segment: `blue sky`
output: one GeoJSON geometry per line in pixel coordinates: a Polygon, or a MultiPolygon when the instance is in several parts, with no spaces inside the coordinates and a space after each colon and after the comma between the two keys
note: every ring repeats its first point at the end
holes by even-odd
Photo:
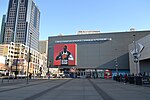
{"type": "MultiPolygon", "coordinates": [[[[34,0],[37,5],[39,8],[41,13],[40,28],[40,40],[44,40],[48,39],[49,36],[55,36],[61,33],[62,34],[67,35],[76,34],[77,31],[82,30],[100,30],[102,33],[111,32],[129,31],[130,28],[134,28],[138,31],[143,30],[150,30],[150,8],[149,3],[150,5],[150,0],[34,0]]],[[[1,26],[2,15],[6,13],[7,11],[8,5],[8,1],[10,0],[0,0],[0,24],[1,26]]]]}

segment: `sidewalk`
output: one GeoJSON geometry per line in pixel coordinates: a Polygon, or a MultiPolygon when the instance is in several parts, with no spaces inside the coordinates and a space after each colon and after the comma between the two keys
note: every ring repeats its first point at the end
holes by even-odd
{"type": "Polygon", "coordinates": [[[115,100],[150,100],[150,89],[149,87],[145,87],[137,85],[129,84],[125,84],[121,82],[117,82],[112,80],[107,79],[109,80],[101,79],[102,80],[97,79],[96,80],[92,80],[92,82],[94,82],[98,87],[104,91],[115,100]]]}
{"type": "Polygon", "coordinates": [[[24,83],[17,84],[17,83],[13,85],[0,86],[0,100],[46,100],[150,100],[150,88],[148,87],[139,86],[137,85],[125,84],[121,82],[117,82],[113,80],[109,79],[63,79],[55,79],[45,80],[41,79],[43,80],[30,80],[28,85],[25,80],[24,83]],[[107,99],[108,96],[111,99],[107,99]]]}

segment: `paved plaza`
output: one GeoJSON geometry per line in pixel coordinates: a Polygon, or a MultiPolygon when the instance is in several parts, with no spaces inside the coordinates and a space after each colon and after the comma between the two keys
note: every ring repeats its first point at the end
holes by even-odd
{"type": "Polygon", "coordinates": [[[51,79],[49,80],[45,79],[33,80],[29,80],[29,84],[26,84],[26,80],[25,79],[23,80],[13,80],[15,81],[10,80],[9,82],[5,81],[2,83],[0,83],[0,100],[150,100],[150,88],[148,87],[140,86],[136,85],[126,84],[114,81],[110,79],[51,79]]]}

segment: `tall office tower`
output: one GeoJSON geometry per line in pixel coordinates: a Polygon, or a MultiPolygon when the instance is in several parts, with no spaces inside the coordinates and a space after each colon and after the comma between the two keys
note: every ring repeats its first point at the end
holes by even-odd
{"type": "Polygon", "coordinates": [[[5,28],[5,31],[3,41],[4,44],[9,44],[11,42],[20,43],[24,44],[28,46],[31,44],[31,48],[38,51],[39,35],[39,30],[40,16],[40,12],[38,8],[34,2],[32,1],[34,0],[9,0],[9,2],[7,16],[5,28]],[[31,40],[31,42],[30,43],[30,38],[31,40]],[[31,38],[30,37],[31,35],[31,38]]]}
{"type": "Polygon", "coordinates": [[[4,37],[5,26],[6,16],[6,15],[3,15],[1,27],[0,42],[1,45],[4,37]]]}

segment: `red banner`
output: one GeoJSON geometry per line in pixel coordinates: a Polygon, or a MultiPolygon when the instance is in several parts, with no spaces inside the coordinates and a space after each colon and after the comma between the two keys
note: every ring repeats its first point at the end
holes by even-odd
{"type": "Polygon", "coordinates": [[[76,55],[76,51],[77,47],[76,49],[76,44],[55,44],[54,47],[54,66],[72,66],[76,65],[76,58],[77,60],[76,55]]]}

